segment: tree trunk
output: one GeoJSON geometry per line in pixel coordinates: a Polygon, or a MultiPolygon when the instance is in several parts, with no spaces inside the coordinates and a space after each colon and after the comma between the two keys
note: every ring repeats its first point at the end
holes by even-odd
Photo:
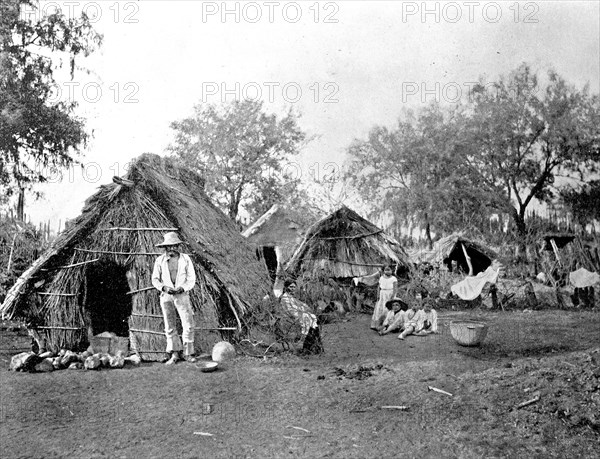
{"type": "Polygon", "coordinates": [[[17,219],[21,221],[24,221],[24,214],[25,194],[25,190],[22,188],[20,188],[19,191],[17,206],[17,219]]]}
{"type": "Polygon", "coordinates": [[[497,310],[499,305],[497,294],[497,288],[495,284],[492,284],[489,290],[491,298],[492,304],[492,309],[497,310]]]}
{"type": "Polygon", "coordinates": [[[234,221],[236,220],[238,209],[237,210],[237,205],[233,202],[231,202],[229,206],[228,213],[229,218],[234,221]]]}
{"type": "Polygon", "coordinates": [[[517,237],[516,257],[520,258],[522,254],[525,254],[526,250],[526,238],[527,234],[525,221],[524,214],[525,209],[523,208],[518,211],[513,207],[512,217],[516,227],[517,237]]]}
{"type": "Polygon", "coordinates": [[[240,202],[236,193],[232,192],[230,195],[230,202],[228,212],[228,216],[232,219],[230,220],[236,221],[239,210],[239,206],[240,202]]]}
{"type": "Polygon", "coordinates": [[[237,218],[242,197],[242,193],[244,185],[243,186],[243,182],[230,192],[229,216],[234,222],[237,218]]]}
{"type": "Polygon", "coordinates": [[[433,249],[433,244],[431,234],[430,224],[427,212],[425,215],[425,223],[426,221],[425,228],[425,232],[428,244],[428,249],[431,250],[433,249]]]}
{"type": "Polygon", "coordinates": [[[513,208],[513,219],[515,223],[518,235],[523,242],[526,235],[526,228],[524,210],[526,209],[522,209],[518,212],[516,208],[513,208]]]}

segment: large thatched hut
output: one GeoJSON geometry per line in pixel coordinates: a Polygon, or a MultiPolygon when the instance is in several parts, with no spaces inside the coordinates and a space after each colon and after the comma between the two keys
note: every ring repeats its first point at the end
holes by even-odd
{"type": "Polygon", "coordinates": [[[344,205],[338,210],[314,224],[307,232],[302,243],[296,250],[286,267],[287,274],[296,277],[307,273],[316,277],[323,273],[327,276],[336,279],[349,279],[355,277],[366,276],[371,274],[384,263],[391,263],[398,266],[398,271],[408,270],[407,254],[397,241],[375,225],[344,205]]]}
{"type": "Polygon", "coordinates": [[[285,262],[290,258],[298,244],[302,241],[305,230],[302,224],[298,221],[280,205],[275,204],[242,233],[256,249],[258,257],[263,260],[268,269],[272,279],[275,280],[276,273],[282,269],[285,262]]]}
{"type": "Polygon", "coordinates": [[[109,331],[121,336],[129,336],[131,345],[145,360],[160,360],[164,355],[165,344],[163,321],[157,292],[151,285],[153,264],[160,251],[155,245],[162,240],[163,232],[177,231],[184,242],[182,251],[190,255],[196,268],[197,283],[191,295],[196,321],[196,341],[200,349],[205,350],[225,334],[247,332],[250,317],[270,288],[267,271],[232,222],[210,202],[203,190],[203,180],[199,175],[177,165],[173,159],[146,154],[131,163],[128,173],[124,178],[114,178],[112,184],[104,185],[86,201],[82,214],[60,235],[54,243],[18,280],[9,292],[0,310],[4,317],[18,316],[27,320],[51,348],[80,348],[86,345],[89,335],[109,331]]]}

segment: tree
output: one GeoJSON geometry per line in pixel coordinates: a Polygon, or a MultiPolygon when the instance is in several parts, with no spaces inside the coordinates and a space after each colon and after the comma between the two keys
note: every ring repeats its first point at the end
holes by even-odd
{"type": "Polygon", "coordinates": [[[231,219],[237,220],[242,206],[254,217],[260,215],[283,196],[288,195],[296,188],[294,182],[300,177],[293,177],[294,168],[286,168],[285,161],[298,154],[307,137],[298,124],[298,116],[291,110],[282,118],[264,112],[262,102],[245,100],[232,102],[219,107],[210,104],[194,106],[194,116],[170,124],[175,133],[175,141],[168,149],[186,164],[204,176],[206,180],[205,190],[211,199],[228,214],[231,219]]]}
{"type": "Polygon", "coordinates": [[[19,190],[19,210],[22,218],[23,192],[36,183],[45,181],[47,175],[54,170],[68,167],[75,161],[74,155],[88,138],[83,119],[75,115],[76,101],[54,101],[53,89],[56,88],[55,71],[64,58],[68,58],[72,79],[75,71],[75,60],[79,55],[87,56],[101,44],[102,37],[94,31],[85,13],[78,19],[69,19],[59,12],[34,20],[21,14],[23,8],[35,9],[39,7],[38,2],[27,0],[3,0],[0,6],[0,150],[0,188],[7,197],[19,190]],[[56,63],[56,56],[62,59],[60,63],[56,63]]]}
{"type": "Polygon", "coordinates": [[[595,220],[600,222],[600,180],[593,180],[580,187],[569,187],[561,190],[561,198],[566,207],[571,211],[576,221],[584,228],[595,220]]]}
{"type": "Polygon", "coordinates": [[[375,216],[382,216],[387,212],[393,215],[395,224],[410,225],[415,220],[425,231],[426,236],[431,246],[431,227],[436,227],[438,233],[464,227],[466,223],[481,218],[486,214],[478,188],[470,169],[461,161],[457,151],[461,148],[460,137],[462,114],[458,108],[445,110],[437,105],[432,105],[415,114],[408,112],[393,130],[383,127],[374,127],[370,132],[367,140],[355,140],[348,149],[350,159],[346,177],[359,191],[363,198],[373,204],[375,216]]]}
{"type": "Polygon", "coordinates": [[[587,87],[580,91],[568,84],[554,71],[548,72],[549,82],[543,91],[536,76],[527,65],[523,64],[506,78],[502,78],[492,86],[477,85],[471,93],[470,114],[465,135],[466,141],[462,156],[489,195],[495,197],[490,203],[500,210],[508,211],[512,214],[518,234],[522,238],[526,233],[525,215],[534,198],[542,202],[551,202],[556,196],[556,178],[563,175],[572,177],[583,174],[585,169],[590,170],[599,159],[600,135],[600,107],[597,95],[590,95],[587,87]]]}
{"type": "Polygon", "coordinates": [[[348,149],[351,161],[347,177],[375,207],[376,212],[391,211],[396,219],[400,215],[415,218],[423,225],[430,240],[429,229],[432,225],[445,231],[474,224],[481,227],[492,211],[509,212],[512,216],[521,242],[526,234],[525,214],[534,199],[548,203],[554,200],[566,177],[583,181],[597,170],[600,153],[600,105],[598,95],[590,95],[587,87],[579,90],[568,84],[555,72],[549,71],[547,84],[543,90],[536,76],[525,63],[509,75],[490,85],[479,84],[474,87],[467,105],[444,109],[434,105],[422,111],[416,116],[408,116],[393,130],[380,127],[373,128],[367,141],[355,141],[348,149]]]}

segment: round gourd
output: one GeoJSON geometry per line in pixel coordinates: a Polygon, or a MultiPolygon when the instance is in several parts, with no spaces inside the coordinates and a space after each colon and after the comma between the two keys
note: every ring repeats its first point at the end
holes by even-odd
{"type": "Polygon", "coordinates": [[[224,341],[222,341],[215,344],[212,351],[212,360],[218,362],[223,362],[231,359],[235,357],[236,353],[235,349],[231,343],[224,341]]]}

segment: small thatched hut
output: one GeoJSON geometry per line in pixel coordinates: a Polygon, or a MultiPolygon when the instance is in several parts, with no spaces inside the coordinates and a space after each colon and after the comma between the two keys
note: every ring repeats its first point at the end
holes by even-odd
{"type": "Polygon", "coordinates": [[[563,248],[575,240],[575,235],[571,234],[563,233],[549,233],[542,236],[542,250],[553,251],[553,242],[557,249],[561,249],[563,248]]]}
{"type": "Polygon", "coordinates": [[[86,345],[89,335],[110,331],[122,336],[129,336],[131,345],[145,360],[160,360],[164,355],[165,344],[163,321],[157,292],[151,285],[153,264],[160,251],[154,245],[162,240],[162,233],[177,230],[184,243],[182,251],[190,255],[196,268],[197,284],[190,294],[197,323],[196,341],[200,349],[206,350],[222,337],[225,328],[232,328],[239,333],[247,332],[248,319],[271,287],[266,270],[232,222],[210,202],[203,190],[203,179],[195,173],[180,167],[172,159],[146,154],[132,162],[125,179],[115,178],[87,200],[82,213],[57,239],[54,243],[19,279],[9,292],[0,310],[4,317],[19,316],[28,321],[46,341],[49,348],[80,348],[86,345]]]}
{"type": "Polygon", "coordinates": [[[421,261],[427,261],[434,264],[439,264],[444,263],[452,270],[452,261],[456,262],[457,267],[463,270],[465,273],[469,273],[469,261],[472,266],[472,275],[475,275],[486,270],[497,256],[492,250],[477,242],[468,239],[460,234],[453,234],[437,241],[434,245],[434,249],[421,261]],[[468,262],[465,255],[465,251],[469,258],[468,262]]]}
{"type": "Polygon", "coordinates": [[[298,244],[302,241],[305,228],[298,222],[284,209],[279,205],[275,204],[264,214],[242,233],[256,249],[258,257],[263,260],[273,281],[277,273],[282,269],[285,262],[290,258],[298,244]]]}
{"type": "Polygon", "coordinates": [[[338,210],[314,224],[307,232],[302,243],[296,250],[286,267],[287,274],[294,277],[307,273],[316,277],[323,273],[327,276],[336,279],[348,279],[354,277],[366,276],[371,274],[384,263],[392,263],[399,266],[399,271],[408,270],[407,255],[398,242],[379,228],[344,205],[338,210]]]}

